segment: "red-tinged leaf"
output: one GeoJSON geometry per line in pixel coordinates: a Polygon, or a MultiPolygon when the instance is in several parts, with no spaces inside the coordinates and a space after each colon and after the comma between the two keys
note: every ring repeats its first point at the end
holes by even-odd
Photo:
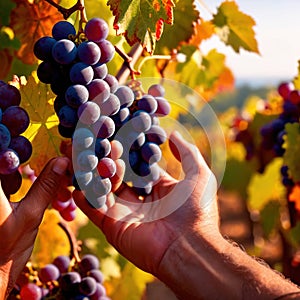
{"type": "Polygon", "coordinates": [[[293,202],[295,203],[295,207],[298,212],[300,212],[300,185],[298,184],[296,184],[293,188],[291,193],[289,195],[289,201],[293,202]]]}
{"type": "Polygon", "coordinates": [[[15,0],[16,6],[12,11],[10,25],[14,31],[16,36],[21,42],[21,46],[15,55],[24,63],[29,64],[33,64],[37,62],[37,60],[34,56],[33,51],[33,46],[37,39],[43,36],[47,35],[51,35],[52,26],[58,21],[63,19],[61,13],[55,8],[46,1],[33,1],[33,2],[26,0],[15,0]]]}
{"type": "Polygon", "coordinates": [[[154,51],[157,37],[161,37],[159,32],[156,31],[162,29],[157,27],[157,22],[162,21],[169,24],[173,24],[173,10],[174,4],[172,0],[154,0],[150,1],[140,0],[108,0],[107,4],[108,4],[115,17],[114,22],[114,27],[118,34],[124,35],[130,46],[137,42],[141,43],[150,54],[154,51]]]}
{"type": "Polygon", "coordinates": [[[200,19],[200,23],[199,21],[194,28],[194,33],[192,37],[188,42],[188,44],[193,45],[197,47],[201,44],[203,40],[209,39],[215,32],[214,30],[215,28],[211,21],[200,19]]]}
{"type": "Polygon", "coordinates": [[[218,28],[217,32],[226,45],[230,45],[238,54],[241,48],[243,48],[248,51],[259,53],[257,42],[255,38],[255,33],[252,27],[256,25],[254,20],[251,16],[247,15],[239,10],[238,5],[233,1],[229,1],[227,0],[220,5],[217,12],[214,16],[212,22],[218,28]]]}

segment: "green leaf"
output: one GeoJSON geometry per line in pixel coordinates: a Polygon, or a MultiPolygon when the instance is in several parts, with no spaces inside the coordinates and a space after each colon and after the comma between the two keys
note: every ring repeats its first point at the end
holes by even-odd
{"type": "Polygon", "coordinates": [[[237,5],[234,1],[224,1],[219,7],[217,13],[213,17],[213,24],[217,27],[216,31],[219,35],[226,45],[230,45],[238,54],[241,48],[251,52],[259,53],[257,42],[255,37],[255,33],[253,27],[256,23],[252,17],[240,11],[237,5]]]}
{"type": "Polygon", "coordinates": [[[174,11],[174,22],[173,26],[166,24],[163,33],[160,39],[157,43],[156,52],[160,54],[164,53],[164,49],[168,49],[170,51],[178,48],[182,43],[187,42],[191,38],[194,33],[194,28],[196,23],[199,19],[199,11],[197,10],[193,0],[179,0],[176,4],[174,11]]]}
{"type": "Polygon", "coordinates": [[[300,149],[300,124],[298,123],[287,123],[285,126],[286,134],[285,138],[285,142],[283,146],[285,148],[285,152],[283,157],[284,161],[284,164],[288,166],[289,170],[289,174],[295,182],[299,182],[300,180],[300,161],[299,157],[300,149]]]}
{"type": "Polygon", "coordinates": [[[154,51],[158,33],[157,24],[161,21],[171,24],[173,23],[173,10],[174,4],[172,0],[154,0],[150,1],[144,0],[108,0],[107,4],[109,5],[115,17],[114,26],[118,34],[124,35],[128,43],[132,45],[139,41],[146,49],[150,54],[154,51]]]}
{"type": "Polygon", "coordinates": [[[265,207],[262,210],[260,214],[262,227],[265,235],[267,237],[269,237],[272,232],[277,228],[279,224],[280,214],[280,210],[281,206],[279,202],[277,201],[272,201],[268,203],[267,203],[265,207]]]}
{"type": "Polygon", "coordinates": [[[267,166],[264,173],[262,174],[257,173],[253,175],[249,184],[248,189],[248,202],[251,209],[256,209],[260,210],[269,202],[275,200],[281,200],[285,198],[285,187],[282,185],[281,180],[280,169],[282,165],[282,158],[276,158],[267,166]]]}
{"type": "Polygon", "coordinates": [[[11,11],[16,5],[13,1],[7,0],[1,0],[0,3],[0,27],[3,26],[7,26],[9,23],[10,15],[11,11]]]}
{"type": "Polygon", "coordinates": [[[0,49],[9,48],[11,48],[16,50],[20,47],[20,43],[16,38],[15,40],[14,35],[12,29],[8,27],[3,26],[0,30],[0,49]]]}

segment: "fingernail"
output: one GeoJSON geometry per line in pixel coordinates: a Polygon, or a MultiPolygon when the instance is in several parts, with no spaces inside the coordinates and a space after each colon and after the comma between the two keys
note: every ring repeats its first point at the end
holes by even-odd
{"type": "Polygon", "coordinates": [[[66,171],[68,167],[68,161],[66,159],[62,158],[57,158],[53,165],[52,170],[59,175],[61,175],[65,174],[66,171]]]}

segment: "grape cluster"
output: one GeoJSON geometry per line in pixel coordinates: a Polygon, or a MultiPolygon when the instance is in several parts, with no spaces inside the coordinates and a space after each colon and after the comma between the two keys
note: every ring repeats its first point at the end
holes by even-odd
{"type": "Polygon", "coordinates": [[[103,284],[104,280],[103,274],[100,268],[100,263],[97,257],[92,254],[86,254],[77,262],[64,255],[57,256],[52,262],[44,266],[39,269],[35,269],[31,266],[30,268],[25,268],[18,280],[14,290],[12,292],[9,299],[34,300],[60,299],[61,300],[81,300],[85,299],[96,300],[109,300],[106,293],[106,290],[103,284]]]}
{"type": "Polygon", "coordinates": [[[25,137],[21,135],[28,127],[30,122],[28,114],[23,108],[19,106],[21,101],[21,95],[18,89],[14,86],[1,81],[0,82],[0,179],[3,190],[7,197],[17,192],[21,186],[22,180],[22,176],[19,170],[19,166],[30,158],[32,151],[32,146],[30,141],[25,137]]]}
{"type": "MultiPolygon", "coordinates": [[[[268,123],[262,127],[260,132],[262,137],[262,146],[267,150],[272,150],[276,156],[283,156],[285,149],[283,148],[284,138],[286,133],[285,128],[286,123],[292,123],[299,122],[300,114],[300,90],[295,89],[294,85],[290,82],[284,82],[279,85],[277,90],[279,94],[283,99],[282,111],[277,118],[268,123]]],[[[293,181],[288,174],[287,166],[283,166],[281,170],[282,178],[282,182],[285,186],[289,187],[293,185],[293,181]]]]}
{"type": "Polygon", "coordinates": [[[63,137],[72,138],[73,149],[72,156],[74,172],[74,178],[73,183],[75,188],[85,192],[86,197],[93,206],[99,208],[105,203],[107,194],[111,191],[112,185],[111,180],[116,172],[116,159],[121,158],[126,162],[125,180],[132,183],[137,192],[141,195],[145,195],[151,192],[153,183],[159,178],[159,168],[157,163],[161,158],[160,144],[164,143],[167,137],[165,132],[159,125],[158,116],[168,115],[170,111],[170,105],[164,97],[164,88],[160,85],[152,85],[146,94],[134,86],[120,85],[115,77],[109,73],[106,64],[113,58],[115,50],[113,46],[106,38],[108,34],[108,24],[100,18],[93,18],[86,23],[83,35],[76,36],[76,31],[73,25],[65,21],[60,21],[53,26],[52,37],[44,37],[38,40],[34,47],[34,53],[42,62],[39,66],[37,72],[38,76],[41,81],[50,85],[53,92],[57,95],[53,105],[59,119],[59,132],[63,137]]]}

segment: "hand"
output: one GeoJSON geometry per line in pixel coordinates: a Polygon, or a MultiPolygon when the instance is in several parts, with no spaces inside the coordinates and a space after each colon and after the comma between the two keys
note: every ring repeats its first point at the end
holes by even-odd
{"type": "Polygon", "coordinates": [[[2,241],[0,244],[0,299],[4,299],[5,293],[7,294],[13,286],[18,276],[24,267],[31,254],[36,236],[45,210],[58,193],[60,189],[66,188],[69,180],[66,174],[69,166],[69,160],[66,158],[57,158],[50,161],[46,166],[40,175],[35,181],[26,196],[19,202],[9,202],[6,197],[2,189],[0,187],[0,236],[2,241]]]}
{"type": "Polygon", "coordinates": [[[81,192],[73,191],[73,198],[81,209],[104,233],[108,241],[124,256],[140,268],[155,275],[159,272],[159,267],[167,251],[179,237],[187,236],[196,232],[208,236],[218,231],[218,214],[216,202],[216,191],[217,187],[215,178],[197,148],[184,140],[180,135],[175,133],[171,135],[170,139],[177,149],[180,155],[185,178],[179,182],[164,172],[150,195],[142,202],[131,188],[121,183],[124,172],[124,164],[121,160],[117,160],[117,180],[114,180],[117,198],[110,194],[105,207],[97,210],[89,205],[81,192]]]}

